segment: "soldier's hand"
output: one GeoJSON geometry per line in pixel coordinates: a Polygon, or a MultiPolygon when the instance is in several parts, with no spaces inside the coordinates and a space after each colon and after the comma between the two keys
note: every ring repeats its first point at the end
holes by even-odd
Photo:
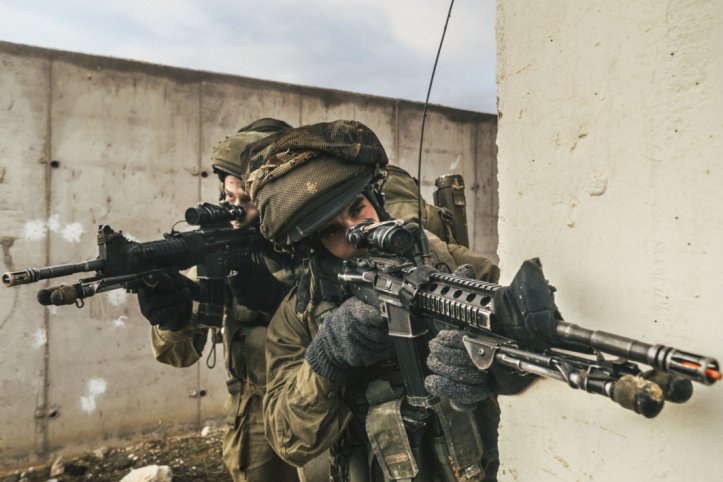
{"type": "Polygon", "coordinates": [[[425,388],[433,395],[446,397],[459,406],[467,406],[471,408],[479,401],[483,400],[490,396],[491,392],[488,382],[488,374],[484,371],[479,370],[473,363],[463,343],[462,339],[464,332],[460,330],[441,330],[429,343],[430,352],[426,363],[431,372],[425,379],[425,388]]]}
{"type": "Polygon", "coordinates": [[[179,273],[161,273],[157,284],[153,288],[143,285],[138,290],[138,299],[141,311],[144,316],[151,324],[164,330],[177,331],[187,326],[192,312],[193,286],[194,282],[179,273]]]}
{"type": "Polygon", "coordinates": [[[320,375],[338,384],[344,383],[350,368],[370,366],[393,357],[394,353],[392,342],[388,334],[387,322],[378,309],[361,301],[357,298],[352,297],[324,316],[319,332],[307,349],[306,358],[313,370],[320,375]]]}
{"type": "Polygon", "coordinates": [[[265,266],[255,262],[248,258],[240,258],[234,267],[236,274],[229,277],[227,283],[237,303],[253,311],[259,311],[269,314],[274,314],[290,287],[278,280],[265,266]]]}

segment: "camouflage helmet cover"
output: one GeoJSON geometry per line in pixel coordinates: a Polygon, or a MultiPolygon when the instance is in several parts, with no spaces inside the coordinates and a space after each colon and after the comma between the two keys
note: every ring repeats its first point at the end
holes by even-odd
{"type": "Polygon", "coordinates": [[[333,122],[315,124],[288,130],[271,137],[272,143],[262,142],[263,148],[260,155],[252,156],[251,169],[257,168],[246,178],[246,189],[259,210],[262,234],[272,241],[282,245],[290,245],[309,236],[353,201],[356,196],[376,180],[382,178],[388,161],[384,148],[373,131],[359,122],[341,120],[333,122]]]}
{"type": "Polygon", "coordinates": [[[248,172],[249,157],[247,153],[251,144],[269,135],[291,127],[290,125],[280,120],[269,118],[263,118],[241,128],[234,134],[224,137],[214,147],[211,154],[212,170],[222,178],[228,175],[232,175],[243,180],[248,172]]]}

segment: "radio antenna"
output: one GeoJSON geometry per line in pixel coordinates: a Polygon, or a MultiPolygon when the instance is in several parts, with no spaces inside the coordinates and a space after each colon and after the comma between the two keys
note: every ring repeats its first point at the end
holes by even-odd
{"type": "Polygon", "coordinates": [[[418,170],[417,175],[418,183],[418,222],[421,230],[422,228],[422,211],[421,178],[422,158],[424,135],[427,113],[431,91],[436,70],[442,47],[446,33],[454,2],[454,0],[451,0],[447,16],[435,60],[429,84],[423,111],[423,115],[420,136],[420,142],[418,162],[418,170]]]}

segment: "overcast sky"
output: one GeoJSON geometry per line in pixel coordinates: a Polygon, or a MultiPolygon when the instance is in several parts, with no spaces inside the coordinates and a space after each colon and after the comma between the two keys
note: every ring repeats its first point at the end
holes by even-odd
{"type": "MultiPolygon", "coordinates": [[[[425,98],[430,75],[449,6],[448,0],[67,0],[0,0],[0,40],[65,50],[133,59],[174,66],[421,101],[425,98]]],[[[438,67],[431,98],[432,103],[488,113],[495,113],[495,0],[456,0],[438,67]]]]}

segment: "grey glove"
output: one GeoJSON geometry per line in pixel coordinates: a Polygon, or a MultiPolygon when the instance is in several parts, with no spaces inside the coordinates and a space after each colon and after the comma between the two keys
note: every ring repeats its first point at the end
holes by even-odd
{"type": "Polygon", "coordinates": [[[379,362],[393,357],[394,352],[386,321],[378,309],[356,298],[352,297],[333,310],[327,313],[317,335],[307,348],[306,358],[312,369],[318,374],[338,384],[343,384],[348,374],[350,368],[371,366],[379,362]]]}
{"type": "Polygon", "coordinates": [[[430,352],[426,363],[432,373],[425,378],[425,388],[433,395],[446,397],[460,405],[470,405],[489,397],[491,393],[488,383],[488,374],[478,369],[473,363],[463,343],[462,339],[464,332],[457,330],[442,330],[429,343],[430,352]]]}

